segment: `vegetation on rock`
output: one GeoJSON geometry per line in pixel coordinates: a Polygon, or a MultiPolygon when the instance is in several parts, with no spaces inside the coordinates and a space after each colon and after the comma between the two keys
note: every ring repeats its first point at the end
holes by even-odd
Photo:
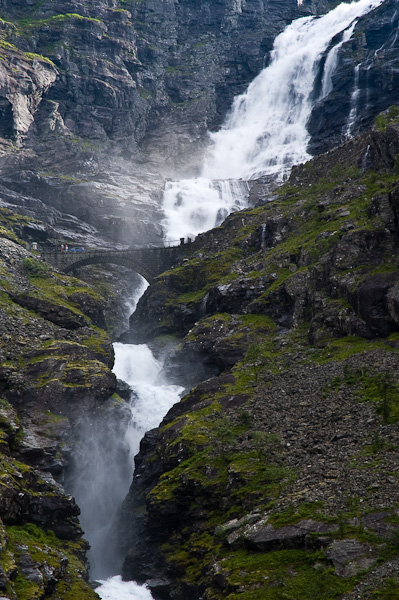
{"type": "Polygon", "coordinates": [[[42,261],[38,255],[25,250],[24,227],[33,227],[32,220],[2,208],[0,215],[2,226],[0,241],[0,386],[2,398],[0,402],[0,538],[0,589],[2,594],[20,600],[43,597],[74,600],[93,599],[97,597],[89,584],[86,559],[87,543],[83,540],[78,518],[79,510],[72,498],[65,495],[56,480],[61,479],[71,459],[65,446],[81,413],[88,412],[110,398],[115,390],[115,378],[110,369],[113,363],[112,345],[106,334],[98,325],[104,323],[105,302],[98,292],[80,280],[54,271],[42,261]]]}
{"type": "Polygon", "coordinates": [[[396,210],[398,179],[395,165],[399,147],[399,130],[391,122],[384,133],[377,131],[294,170],[289,182],[274,192],[274,201],[229,217],[220,228],[200,237],[192,258],[161,276],[147,292],[131,324],[141,337],[179,333],[182,348],[177,353],[188,371],[199,359],[217,367],[222,374],[198,385],[168,413],[161,427],[144,440],[137,462],[135,482],[124,507],[124,516],[138,514],[134,526],[146,542],[145,550],[134,546],[128,532],[122,536],[126,548],[125,575],[144,580],[152,576],[151,565],[169,582],[177,598],[188,596],[211,599],[266,598],[272,600],[313,598],[351,598],[362,582],[367,581],[368,598],[396,594],[399,586],[394,567],[399,561],[397,541],[397,429],[398,393],[395,376],[399,365],[397,296],[399,287],[396,210]],[[360,168],[366,148],[374,151],[373,171],[360,168]]]}

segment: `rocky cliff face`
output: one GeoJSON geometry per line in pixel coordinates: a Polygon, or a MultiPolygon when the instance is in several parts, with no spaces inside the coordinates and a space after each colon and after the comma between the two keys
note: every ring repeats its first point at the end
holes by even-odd
{"type": "Polygon", "coordinates": [[[18,236],[35,225],[33,221],[1,207],[0,270],[0,451],[1,472],[0,483],[0,595],[11,599],[36,598],[97,598],[88,582],[87,564],[85,556],[88,545],[83,539],[79,521],[79,509],[72,497],[66,494],[63,485],[74,454],[72,449],[82,415],[94,415],[100,406],[123,419],[123,401],[115,395],[116,381],[110,369],[113,363],[113,352],[111,342],[103,330],[105,302],[94,289],[81,281],[55,272],[26,249],[26,243],[18,236]]]}
{"type": "MultiPolygon", "coordinates": [[[[0,181],[4,201],[34,212],[55,229],[54,237],[82,243],[86,239],[92,245],[116,242],[126,244],[160,240],[160,196],[165,176],[192,173],[198,164],[196,157],[205,143],[207,130],[219,127],[235,95],[243,90],[267,61],[275,36],[293,19],[300,15],[327,10],[327,2],[308,2],[299,7],[294,0],[269,3],[261,0],[207,2],[167,1],[119,2],[115,0],[85,2],[61,0],[36,3],[4,1],[0,5],[2,43],[0,81],[1,141],[0,181]]],[[[352,43],[342,47],[332,93],[315,107],[310,125],[312,135],[311,152],[320,152],[344,140],[349,128],[353,134],[369,125],[377,113],[394,103],[397,44],[395,1],[387,0],[372,16],[361,20],[352,43]]]]}
{"type": "Polygon", "coordinates": [[[165,175],[190,168],[186,149],[194,156],[196,143],[201,144],[208,129],[219,125],[235,94],[242,91],[259,71],[275,37],[298,12],[295,0],[272,3],[256,0],[241,2],[226,0],[217,3],[182,1],[119,2],[115,0],[87,2],[57,0],[37,3],[2,2],[0,8],[2,39],[1,91],[2,153],[0,181],[7,189],[8,199],[26,208],[30,205],[51,225],[57,224],[58,237],[65,237],[65,220],[73,236],[81,240],[86,233],[94,246],[98,237],[127,244],[160,239],[160,218],[159,197],[165,175]],[[48,206],[78,218],[77,223],[51,209],[47,216],[48,206]],[[93,230],[84,231],[89,223],[93,230]]]}
{"type": "Polygon", "coordinates": [[[192,258],[161,276],[145,295],[130,325],[141,339],[174,335],[181,341],[177,355],[187,372],[201,360],[220,374],[200,384],[171,409],[159,428],[146,434],[137,458],[135,478],[123,509],[121,539],[127,552],[123,576],[150,582],[156,598],[313,598],[369,598],[398,593],[397,569],[397,432],[399,393],[395,377],[398,367],[398,331],[397,207],[399,130],[394,118],[386,118],[385,125],[293,171],[290,180],[265,204],[229,217],[221,227],[201,236],[192,258]]]}
{"type": "Polygon", "coordinates": [[[399,16],[395,0],[386,0],[381,6],[360,21],[351,42],[341,47],[337,69],[333,77],[333,89],[329,95],[316,104],[309,123],[309,131],[313,137],[308,150],[313,154],[323,152],[340,144],[350,136],[357,134],[370,126],[378,113],[397,103],[396,91],[398,86],[398,44],[397,33],[399,16]]]}

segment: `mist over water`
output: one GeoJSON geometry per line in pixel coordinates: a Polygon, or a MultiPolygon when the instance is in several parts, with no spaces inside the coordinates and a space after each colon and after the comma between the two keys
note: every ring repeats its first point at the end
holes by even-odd
{"type": "MultiPolygon", "coordinates": [[[[115,507],[117,513],[130,486],[133,472],[133,458],[138,453],[140,441],[145,432],[159,425],[162,419],[171,407],[180,400],[180,396],[184,389],[183,387],[166,383],[162,375],[162,363],[155,358],[149,348],[145,345],[114,343],[115,359],[114,372],[116,376],[129,384],[132,390],[132,396],[129,404],[131,417],[122,442],[129,447],[129,459],[130,477],[127,477],[119,492],[119,499],[115,507]]],[[[103,582],[96,590],[102,599],[119,600],[145,600],[153,598],[145,587],[139,586],[133,582],[123,582],[120,576],[115,576],[103,582]]],[[[93,572],[98,579],[106,577],[110,574],[104,566],[100,564],[100,569],[96,568],[93,572]]],[[[104,544],[98,548],[99,552],[107,555],[107,538],[104,544]]],[[[87,533],[87,537],[91,543],[93,538],[87,533]]],[[[113,575],[117,572],[114,567],[113,575]]],[[[114,441],[118,446],[118,440],[114,441]]]]}
{"type": "MultiPolygon", "coordinates": [[[[339,49],[352,35],[356,19],[381,4],[384,0],[360,0],[354,3],[341,5],[322,18],[307,17],[295,21],[276,39],[269,66],[261,72],[244,94],[236,98],[221,130],[210,135],[210,145],[202,166],[202,177],[167,183],[163,204],[165,215],[164,227],[166,239],[172,241],[197,234],[220,224],[230,212],[247,207],[248,181],[267,174],[283,180],[293,165],[310,159],[307,149],[309,138],[306,126],[314,102],[330,93],[339,49]],[[315,82],[321,59],[328,47],[329,53],[325,60],[319,96],[315,98],[315,82]],[[336,43],[331,46],[331,40],[337,36],[336,43]]],[[[82,421],[78,468],[69,490],[75,497],[81,509],[81,523],[92,549],[89,557],[92,565],[92,577],[103,581],[96,591],[103,600],[148,600],[152,598],[148,589],[131,582],[123,582],[118,574],[121,564],[111,540],[114,520],[131,483],[133,471],[133,457],[138,452],[140,441],[145,432],[157,426],[172,405],[179,401],[183,388],[170,384],[163,379],[162,366],[147,346],[115,343],[115,373],[118,378],[127,382],[132,390],[130,402],[122,406],[116,418],[106,408],[103,416],[82,421]]],[[[132,300],[132,309],[138,300],[137,294],[132,300]]]]}
{"type": "Polygon", "coordinates": [[[251,83],[245,93],[235,98],[231,109],[220,131],[210,134],[210,144],[201,169],[201,177],[168,183],[165,189],[163,204],[165,216],[163,224],[166,241],[174,241],[184,237],[192,237],[217,225],[231,212],[247,206],[248,188],[244,182],[263,176],[271,176],[280,182],[288,175],[293,165],[308,161],[311,157],[307,151],[310,136],[306,128],[314,103],[331,91],[333,74],[337,64],[338,49],[351,37],[358,18],[381,4],[384,0],[360,0],[351,4],[343,3],[323,17],[304,17],[293,22],[276,38],[269,65],[251,83]],[[321,59],[335,37],[337,42],[332,45],[325,60],[321,96],[315,94],[315,86],[321,59]]]}
{"type": "MultiPolygon", "coordinates": [[[[92,579],[103,583],[95,590],[103,600],[147,600],[153,598],[149,590],[132,582],[123,582],[119,575],[123,558],[117,551],[117,542],[113,535],[115,520],[132,481],[134,465],[134,456],[138,453],[140,441],[145,432],[157,426],[168,411],[179,399],[184,387],[170,384],[164,380],[162,363],[154,357],[150,349],[145,345],[114,343],[115,358],[114,373],[120,379],[128,383],[132,390],[130,401],[116,406],[106,405],[94,415],[88,415],[78,423],[78,436],[75,455],[75,467],[66,487],[75,498],[81,510],[80,520],[85,536],[91,546],[88,556],[90,562],[92,579]]],[[[132,296],[130,306],[134,308],[148,285],[144,280],[132,296]]]]}

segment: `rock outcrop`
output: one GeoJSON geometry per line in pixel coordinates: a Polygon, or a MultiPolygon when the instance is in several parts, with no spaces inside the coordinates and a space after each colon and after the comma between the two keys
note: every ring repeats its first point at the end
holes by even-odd
{"type": "Polygon", "coordinates": [[[398,46],[397,31],[399,18],[396,0],[386,0],[382,5],[361,20],[356,27],[356,31],[349,43],[342,46],[339,53],[338,65],[333,76],[333,90],[316,104],[313,110],[308,129],[312,137],[309,150],[312,154],[324,152],[338,145],[350,137],[359,133],[371,125],[378,114],[393,105],[397,104],[396,90],[398,85],[398,46]]]}
{"type": "Polygon", "coordinates": [[[393,118],[384,131],[376,129],[294,170],[289,181],[275,192],[275,201],[230,216],[220,228],[200,236],[192,257],[163,275],[148,289],[131,321],[132,332],[144,339],[174,335],[181,341],[175,356],[182,370],[194,371],[199,360],[207,363],[214,376],[198,385],[167,414],[161,426],[145,435],[137,458],[134,481],[122,511],[121,541],[126,551],[123,576],[149,582],[156,598],[239,598],[242,593],[274,598],[297,597],[353,598],[365,572],[369,595],[399,586],[386,580],[397,564],[397,487],[396,444],[399,398],[395,376],[398,368],[396,299],[399,273],[397,266],[397,159],[399,148],[399,129],[393,118]]]}
{"type": "Polygon", "coordinates": [[[67,236],[82,242],[86,225],[92,226],[91,239],[95,246],[98,239],[128,244],[160,240],[162,214],[159,205],[164,178],[179,169],[187,172],[191,167],[186,151],[188,146],[194,162],[196,144],[202,145],[208,129],[219,126],[235,95],[243,90],[259,71],[275,37],[299,13],[295,0],[287,0],[271,5],[265,0],[223,0],[210,7],[209,1],[122,2],[111,0],[83,2],[76,0],[49,0],[38,4],[4,1],[1,6],[2,60],[0,75],[1,145],[0,182],[7,190],[8,198],[26,208],[34,204],[37,212],[44,202],[43,220],[56,228],[59,238],[67,237],[62,221],[73,215],[77,220],[74,224],[70,217],[67,236]]]}
{"type": "Polygon", "coordinates": [[[64,489],[65,476],[72,463],[73,451],[72,446],[82,415],[98,414],[98,408],[113,405],[113,413],[123,420],[123,402],[111,398],[116,389],[116,379],[110,369],[113,364],[113,350],[110,340],[99,326],[104,325],[105,302],[95,289],[79,280],[56,272],[42,262],[37,254],[29,252],[16,233],[36,227],[40,230],[41,224],[1,208],[0,271],[0,456],[1,467],[0,488],[0,563],[0,595],[11,599],[40,597],[93,599],[97,597],[88,582],[87,545],[79,523],[79,509],[74,500],[64,489]]]}

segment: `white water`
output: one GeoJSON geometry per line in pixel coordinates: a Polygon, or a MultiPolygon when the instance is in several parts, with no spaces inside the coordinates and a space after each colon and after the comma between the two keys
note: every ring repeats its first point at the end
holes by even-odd
{"type": "MultiPolygon", "coordinates": [[[[88,557],[91,565],[91,576],[102,584],[95,590],[103,600],[152,600],[152,595],[148,589],[133,582],[123,582],[120,576],[111,576],[118,572],[121,566],[122,557],[118,556],[115,549],[115,540],[112,535],[115,519],[130,486],[134,467],[134,456],[138,453],[140,441],[145,432],[157,426],[173,404],[179,401],[184,388],[166,383],[162,373],[163,364],[156,359],[146,345],[114,343],[115,358],[114,373],[120,379],[128,383],[132,390],[130,402],[125,406],[126,420],[121,422],[119,414],[113,415],[114,409],[106,409],[95,418],[88,417],[79,424],[80,432],[76,462],[75,476],[70,480],[68,493],[72,493],[81,509],[80,522],[91,547],[88,557]]],[[[129,303],[133,310],[148,285],[144,279],[129,303]]]]}
{"type": "MultiPolygon", "coordinates": [[[[179,386],[167,384],[162,379],[162,363],[155,358],[149,348],[145,345],[114,343],[115,359],[114,373],[118,378],[123,380],[130,385],[134,393],[131,405],[132,418],[126,434],[126,439],[129,444],[132,466],[134,456],[138,453],[140,441],[145,432],[157,426],[168,411],[179,400],[184,388],[179,386]]],[[[97,594],[104,600],[147,600],[152,598],[150,591],[145,587],[138,585],[134,582],[123,582],[120,576],[114,576],[105,581],[100,581],[101,585],[96,590],[97,594]]],[[[126,489],[121,498],[121,503],[128,490],[131,478],[126,481],[126,489]]]]}
{"type": "Polygon", "coordinates": [[[104,600],[153,600],[153,597],[150,591],[144,586],[140,586],[134,582],[123,582],[120,576],[115,576],[105,581],[101,581],[101,586],[96,589],[96,593],[104,600]]]}
{"type": "Polygon", "coordinates": [[[281,181],[286,177],[293,165],[307,161],[310,157],[307,151],[309,136],[306,126],[315,100],[315,81],[322,56],[337,35],[344,34],[331,49],[325,63],[322,90],[322,94],[328,94],[331,89],[331,79],[337,63],[337,51],[352,35],[357,19],[381,4],[384,0],[361,0],[349,4],[343,3],[323,17],[307,17],[296,20],[276,38],[269,65],[252,82],[245,93],[237,97],[220,131],[210,134],[210,144],[202,165],[201,177],[168,183],[165,190],[163,204],[165,218],[163,223],[165,239],[170,242],[185,237],[192,237],[217,225],[232,211],[246,207],[248,196],[244,182],[262,176],[271,176],[281,181]]]}
{"type": "Polygon", "coordinates": [[[137,396],[131,404],[132,418],[131,425],[127,434],[129,440],[133,440],[130,445],[135,455],[139,448],[139,441],[146,431],[158,426],[161,421],[170,408],[179,400],[184,388],[180,386],[172,385],[165,382],[162,376],[162,363],[155,358],[147,345],[141,345],[114,343],[115,365],[113,370],[117,377],[127,382],[131,387],[137,396]],[[139,437],[138,442],[136,438],[137,433],[139,437]]]}
{"type": "MultiPolygon", "coordinates": [[[[320,96],[329,94],[337,59],[338,50],[352,35],[357,18],[381,4],[384,0],[360,0],[352,4],[342,4],[324,17],[299,19],[286,29],[276,40],[270,64],[254,81],[245,94],[237,97],[221,131],[210,135],[211,143],[203,164],[201,178],[169,183],[165,191],[164,203],[165,219],[165,235],[168,240],[176,240],[181,237],[194,236],[221,223],[230,212],[246,207],[248,187],[246,181],[262,175],[271,175],[282,178],[292,166],[309,158],[306,150],[309,138],[306,126],[313,105],[315,80],[321,57],[337,34],[343,33],[326,58],[320,96]]],[[[114,371],[119,378],[128,382],[134,390],[131,408],[131,420],[126,435],[109,448],[103,436],[90,451],[88,465],[99,479],[88,486],[83,469],[78,487],[83,498],[74,493],[82,510],[82,521],[90,524],[86,534],[93,547],[93,556],[100,555],[107,539],[103,532],[98,536],[99,529],[112,527],[112,519],[128,490],[133,468],[133,456],[138,452],[140,439],[147,430],[157,426],[167,411],[179,398],[182,388],[166,384],[162,379],[162,367],[146,346],[115,344],[116,361],[114,371]],[[112,492],[101,515],[109,518],[107,524],[101,524],[98,520],[96,501],[105,494],[112,492]],[[122,453],[128,469],[120,469],[116,462],[122,453]],[[91,460],[99,455],[99,467],[93,470],[91,460]],[[97,522],[91,531],[91,514],[96,516],[97,522]]],[[[96,591],[103,600],[147,600],[152,598],[148,589],[131,582],[122,582],[120,576],[114,576],[102,582],[96,591]]]]}
{"type": "MultiPolygon", "coordinates": [[[[133,459],[139,449],[140,441],[146,431],[158,426],[167,411],[179,400],[184,388],[178,386],[165,383],[162,377],[162,363],[155,359],[150,349],[145,345],[139,345],[114,343],[115,359],[114,372],[118,378],[123,380],[129,384],[134,392],[130,405],[132,418],[126,433],[125,439],[129,446],[131,461],[131,476],[133,471],[133,459]]],[[[97,594],[104,600],[147,600],[153,598],[150,592],[146,587],[140,586],[133,582],[123,582],[120,576],[114,576],[104,581],[100,580],[101,585],[96,589],[97,594]]],[[[125,488],[121,491],[118,506],[120,506],[128,490],[132,476],[125,480],[125,488]]]]}
{"type": "Polygon", "coordinates": [[[148,282],[141,276],[137,274],[140,280],[140,282],[135,291],[132,297],[125,301],[126,326],[126,330],[130,329],[129,328],[129,321],[130,315],[132,315],[136,309],[138,301],[144,293],[148,286],[148,282]]]}
{"type": "Polygon", "coordinates": [[[355,67],[354,78],[354,83],[353,90],[351,96],[351,106],[349,115],[346,127],[345,136],[348,140],[351,137],[353,128],[356,121],[357,114],[358,110],[358,103],[360,92],[359,83],[360,73],[360,69],[361,63],[355,67]]]}

